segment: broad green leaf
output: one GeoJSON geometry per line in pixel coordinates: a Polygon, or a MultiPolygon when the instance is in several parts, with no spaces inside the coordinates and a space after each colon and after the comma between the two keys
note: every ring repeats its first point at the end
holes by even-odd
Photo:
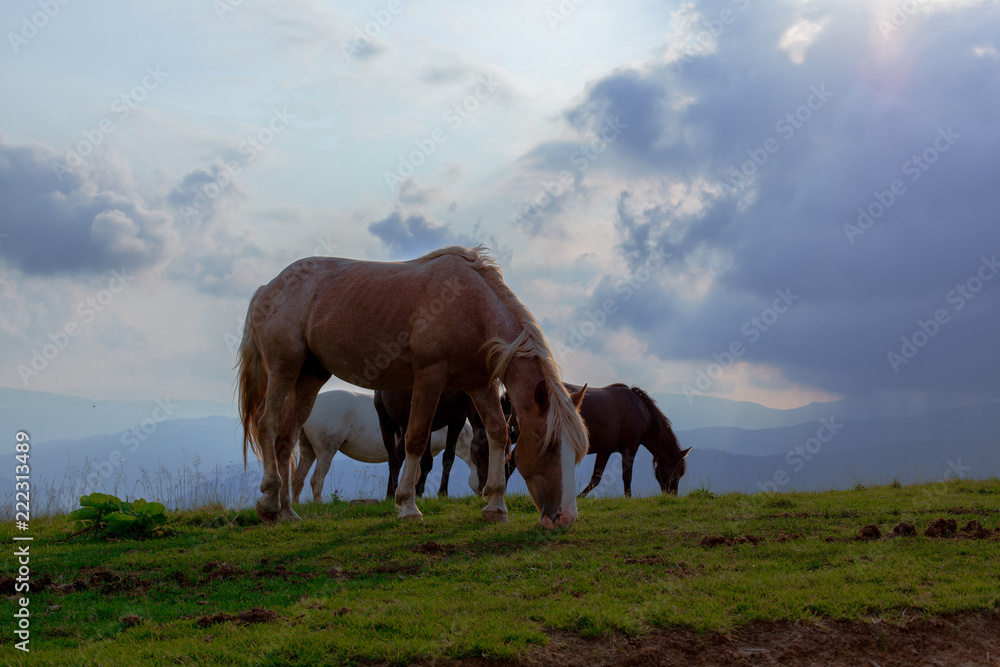
{"type": "Polygon", "coordinates": [[[92,507],[82,507],[72,512],[66,517],[68,521],[78,521],[85,520],[92,521],[100,518],[101,514],[98,510],[92,507]]]}

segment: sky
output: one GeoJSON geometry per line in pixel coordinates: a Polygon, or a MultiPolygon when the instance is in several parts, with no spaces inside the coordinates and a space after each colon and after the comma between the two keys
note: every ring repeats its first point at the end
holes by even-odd
{"type": "Polygon", "coordinates": [[[485,244],[501,262],[507,282],[539,320],[568,381],[598,386],[621,381],[655,392],[716,396],[784,408],[843,398],[944,407],[999,400],[1000,250],[1000,6],[961,0],[644,2],[518,1],[475,3],[397,0],[362,2],[220,0],[83,3],[64,0],[7,0],[0,9],[0,386],[95,398],[232,401],[236,347],[250,294],[297,258],[318,255],[401,261],[450,244],[485,244]]]}

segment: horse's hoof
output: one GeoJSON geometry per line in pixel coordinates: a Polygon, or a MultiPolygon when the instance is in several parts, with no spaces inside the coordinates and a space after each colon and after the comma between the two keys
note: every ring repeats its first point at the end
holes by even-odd
{"type": "Polygon", "coordinates": [[[297,522],[301,521],[301,518],[294,510],[288,509],[279,513],[280,520],[285,521],[297,522]]]}
{"type": "Polygon", "coordinates": [[[260,519],[265,523],[273,523],[277,521],[278,515],[276,512],[265,507],[260,500],[258,501],[256,507],[256,511],[260,519]]]}
{"type": "Polygon", "coordinates": [[[411,512],[405,508],[401,508],[400,512],[397,518],[401,521],[422,521],[423,517],[422,513],[415,507],[411,512]]]}
{"type": "Polygon", "coordinates": [[[508,511],[501,509],[492,509],[487,507],[482,510],[482,516],[486,521],[494,523],[509,523],[508,511]]]}

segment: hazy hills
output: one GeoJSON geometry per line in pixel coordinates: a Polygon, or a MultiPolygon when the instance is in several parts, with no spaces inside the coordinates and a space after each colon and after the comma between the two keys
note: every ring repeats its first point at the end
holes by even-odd
{"type": "MultiPolygon", "coordinates": [[[[870,409],[842,401],[784,410],[708,397],[694,397],[659,395],[656,400],[673,422],[683,447],[692,447],[681,493],[703,486],[715,492],[845,488],[856,484],[929,481],[958,476],[983,477],[1000,474],[1000,404],[955,408],[908,417],[858,418],[870,409]]],[[[96,490],[181,500],[213,494],[225,502],[249,504],[259,481],[260,465],[251,455],[247,474],[243,472],[241,431],[230,404],[161,400],[157,402],[98,401],[0,388],[0,423],[7,434],[24,428],[32,435],[31,474],[39,493],[45,488],[62,489],[63,501],[74,503],[81,493],[96,490]]],[[[338,455],[326,485],[327,495],[336,488],[343,497],[382,495],[387,466],[367,466],[338,455]]],[[[649,454],[641,448],[634,467],[633,492],[639,496],[657,492],[649,454]]],[[[609,465],[598,494],[621,494],[620,459],[616,455],[609,465]]],[[[457,459],[449,488],[453,495],[469,494],[467,467],[457,459]]],[[[0,488],[11,490],[13,471],[13,438],[0,451],[12,464],[9,470],[0,469],[0,488]]],[[[577,471],[580,487],[590,479],[594,457],[588,456],[577,471]]],[[[427,489],[437,492],[440,460],[427,489]]],[[[511,481],[511,491],[525,490],[517,475],[511,481]]]]}

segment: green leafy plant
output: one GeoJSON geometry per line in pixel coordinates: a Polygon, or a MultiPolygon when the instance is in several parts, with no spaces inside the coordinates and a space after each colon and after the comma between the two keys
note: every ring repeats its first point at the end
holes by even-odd
{"type": "Polygon", "coordinates": [[[164,526],[168,519],[166,515],[164,505],[158,502],[149,502],[144,499],[132,501],[123,501],[113,495],[100,493],[92,493],[80,498],[81,507],[68,515],[67,520],[72,531],[71,537],[90,531],[102,534],[107,537],[145,538],[162,536],[169,532],[164,526]]]}

